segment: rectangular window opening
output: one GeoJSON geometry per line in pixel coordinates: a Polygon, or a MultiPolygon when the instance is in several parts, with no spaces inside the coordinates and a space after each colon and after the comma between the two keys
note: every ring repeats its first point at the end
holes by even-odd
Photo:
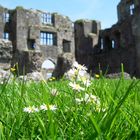
{"type": "Polygon", "coordinates": [[[135,6],[136,5],[132,4],[130,6],[130,15],[133,15],[134,14],[134,10],[135,6]]]}
{"type": "Polygon", "coordinates": [[[102,51],[104,47],[103,42],[103,38],[101,38],[101,49],[102,51]]]}
{"type": "Polygon", "coordinates": [[[8,32],[4,32],[3,35],[3,39],[9,40],[9,33],[8,32]]]}
{"type": "Polygon", "coordinates": [[[51,46],[56,45],[56,34],[55,33],[45,32],[41,32],[40,35],[40,44],[42,45],[46,45],[51,46]]]}
{"type": "Polygon", "coordinates": [[[45,24],[52,24],[52,15],[49,13],[43,13],[41,19],[42,17],[42,23],[45,24]]]}
{"type": "Polygon", "coordinates": [[[71,52],[71,41],[65,40],[64,38],[63,43],[63,52],[71,52]]]}
{"type": "Polygon", "coordinates": [[[4,21],[5,23],[9,22],[10,16],[8,12],[5,12],[3,16],[4,21]]]}
{"type": "Polygon", "coordinates": [[[36,48],[35,41],[34,39],[28,39],[27,44],[28,42],[28,49],[30,50],[34,50],[36,48]]]}
{"type": "Polygon", "coordinates": [[[115,42],[116,41],[112,40],[112,47],[114,50],[115,46],[115,42]]]}

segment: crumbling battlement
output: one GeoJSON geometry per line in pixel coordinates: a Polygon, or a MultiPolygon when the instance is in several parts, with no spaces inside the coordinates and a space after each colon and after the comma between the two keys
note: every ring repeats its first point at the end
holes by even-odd
{"type": "Polygon", "coordinates": [[[87,64],[86,66],[88,65],[87,62],[87,56],[89,55],[93,55],[96,51],[96,47],[98,46],[99,38],[99,33],[101,29],[101,27],[100,22],[92,20],[93,21],[87,20],[77,20],[75,23],[75,46],[76,58],[78,62],[83,64],[87,64]],[[84,54],[84,58],[83,56],[84,54]]]}

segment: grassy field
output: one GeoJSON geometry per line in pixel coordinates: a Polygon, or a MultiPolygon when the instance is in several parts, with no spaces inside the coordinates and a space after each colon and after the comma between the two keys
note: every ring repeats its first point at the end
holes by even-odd
{"type": "Polygon", "coordinates": [[[27,82],[14,79],[10,82],[7,83],[6,81],[2,84],[0,84],[0,140],[90,140],[94,139],[99,140],[109,139],[122,140],[131,140],[140,139],[140,84],[138,80],[127,80],[121,79],[115,80],[111,80],[103,78],[91,80],[91,84],[86,88],[79,91],[73,89],[70,85],[69,80],[61,80],[57,81],[55,80],[44,82],[45,81],[35,82],[31,81],[27,82]]]}
{"type": "Polygon", "coordinates": [[[66,73],[62,79],[58,80],[52,78],[46,81],[42,79],[43,80],[38,82],[32,81],[28,81],[23,78],[22,80],[17,77],[16,76],[7,80],[0,82],[0,140],[95,140],[140,140],[140,84],[139,80],[134,79],[124,80],[123,69],[122,70],[122,77],[119,79],[108,79],[96,74],[94,78],[90,76],[87,72],[87,68],[81,65],[76,62],[74,62],[71,69],[66,73]]]}

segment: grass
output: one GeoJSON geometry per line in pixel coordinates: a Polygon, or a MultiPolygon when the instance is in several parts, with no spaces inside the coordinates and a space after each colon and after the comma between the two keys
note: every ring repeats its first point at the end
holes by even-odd
{"type": "Polygon", "coordinates": [[[38,82],[27,82],[23,80],[22,81],[14,79],[10,82],[6,82],[6,81],[2,84],[0,84],[0,100],[1,98],[0,107],[0,140],[93,140],[91,139],[100,140],[108,140],[112,139],[119,140],[131,140],[140,139],[140,85],[139,80],[129,80],[121,79],[111,80],[103,78],[99,79],[92,80],[91,86],[84,91],[78,92],[72,89],[69,85],[69,81],[65,80],[46,82],[42,81],[38,82]],[[38,112],[31,112],[33,113],[24,112],[23,108],[31,106],[39,107],[44,104],[49,105],[56,105],[58,109],[54,110],[47,109],[46,111],[42,110],[38,112]],[[100,99],[100,105],[97,105],[97,101],[91,102],[76,102],[76,98],[84,98],[85,93],[94,95],[100,99]],[[57,95],[51,94],[51,89],[57,89],[57,95]]]}

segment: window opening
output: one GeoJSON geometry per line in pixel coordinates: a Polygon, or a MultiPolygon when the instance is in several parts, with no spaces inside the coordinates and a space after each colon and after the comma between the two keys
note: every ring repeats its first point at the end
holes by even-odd
{"type": "Polygon", "coordinates": [[[4,14],[4,22],[9,22],[9,20],[10,16],[8,12],[7,12],[5,13],[4,14]]]}
{"type": "Polygon", "coordinates": [[[70,52],[71,51],[70,46],[71,46],[71,42],[67,40],[63,40],[63,52],[70,52]]]}
{"type": "Polygon", "coordinates": [[[132,4],[130,6],[130,15],[133,15],[134,14],[134,10],[135,6],[136,5],[132,4]]]}
{"type": "Polygon", "coordinates": [[[101,49],[102,51],[104,47],[103,44],[103,38],[101,38],[101,49]]]}
{"type": "Polygon", "coordinates": [[[28,42],[28,49],[35,49],[36,45],[35,44],[35,40],[33,39],[29,39],[28,42]]]}
{"type": "Polygon", "coordinates": [[[112,48],[115,48],[115,42],[116,41],[112,40],[112,48]]]}
{"type": "Polygon", "coordinates": [[[40,44],[43,45],[47,45],[51,46],[56,45],[56,37],[54,33],[45,32],[41,32],[40,35],[40,44]]]}
{"type": "Polygon", "coordinates": [[[43,13],[42,16],[42,23],[45,24],[52,24],[52,15],[49,13],[43,13]]]}
{"type": "Polygon", "coordinates": [[[9,33],[8,32],[4,32],[3,35],[3,39],[9,40],[9,33]]]}

